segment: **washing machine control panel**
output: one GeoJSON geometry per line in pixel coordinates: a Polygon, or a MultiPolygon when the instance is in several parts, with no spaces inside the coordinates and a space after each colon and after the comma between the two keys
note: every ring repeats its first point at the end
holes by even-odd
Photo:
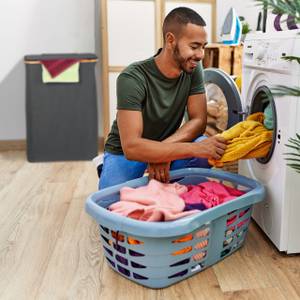
{"type": "Polygon", "coordinates": [[[291,66],[291,62],[286,61],[281,57],[293,55],[294,45],[294,40],[288,39],[290,40],[263,40],[249,41],[245,43],[244,48],[244,66],[254,66],[261,67],[265,69],[269,69],[286,72],[294,72],[294,66],[291,66]]]}

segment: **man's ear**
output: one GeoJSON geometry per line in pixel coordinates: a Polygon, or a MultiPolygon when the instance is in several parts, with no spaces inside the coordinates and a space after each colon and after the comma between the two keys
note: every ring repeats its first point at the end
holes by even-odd
{"type": "Polygon", "coordinates": [[[173,48],[174,47],[176,43],[176,39],[174,34],[170,32],[167,32],[166,35],[165,39],[166,41],[166,46],[170,48],[173,48]]]}

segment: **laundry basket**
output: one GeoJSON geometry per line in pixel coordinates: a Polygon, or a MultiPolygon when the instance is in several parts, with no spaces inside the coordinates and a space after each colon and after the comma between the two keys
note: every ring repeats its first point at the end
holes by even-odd
{"type": "Polygon", "coordinates": [[[123,186],[135,187],[146,185],[148,181],[147,176],[112,187],[104,189],[93,194],[86,200],[86,210],[98,223],[105,256],[108,263],[114,270],[125,277],[142,285],[153,288],[160,288],[168,286],[193,275],[199,272],[226,257],[241,247],[245,239],[251,214],[253,204],[263,200],[265,191],[263,186],[256,181],[239,175],[215,170],[195,168],[189,168],[170,172],[171,182],[177,182],[181,184],[197,184],[208,181],[216,181],[235,188],[245,191],[243,195],[223,204],[181,219],[167,222],[144,222],[125,217],[106,210],[111,204],[119,200],[120,195],[119,191],[123,186]]]}

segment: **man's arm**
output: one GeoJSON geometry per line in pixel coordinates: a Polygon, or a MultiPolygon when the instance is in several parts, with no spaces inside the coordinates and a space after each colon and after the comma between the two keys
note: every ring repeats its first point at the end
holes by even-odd
{"type": "MultiPolygon", "coordinates": [[[[189,96],[187,103],[187,110],[189,118],[189,121],[179,128],[174,134],[162,141],[164,143],[175,143],[181,142],[192,141],[200,135],[204,133],[206,127],[207,113],[207,105],[205,92],[201,94],[198,94],[189,96]]],[[[169,182],[169,176],[170,162],[163,163],[149,163],[148,166],[149,177],[154,178],[160,181],[165,182],[169,182]]]]}
{"type": "Polygon", "coordinates": [[[224,139],[217,136],[208,138],[199,143],[176,142],[168,143],[164,143],[143,138],[142,139],[143,125],[142,113],[139,111],[119,110],[117,114],[117,119],[122,148],[127,159],[132,160],[140,161],[148,163],[156,163],[169,162],[174,160],[192,157],[212,158],[219,159],[224,152],[226,147],[224,139]]]}
{"type": "Polygon", "coordinates": [[[198,94],[189,96],[187,103],[187,110],[189,117],[189,121],[187,122],[181,127],[172,135],[164,140],[163,142],[171,143],[178,142],[191,142],[202,134],[204,133],[206,127],[207,119],[207,104],[205,92],[201,94],[198,94]]]}

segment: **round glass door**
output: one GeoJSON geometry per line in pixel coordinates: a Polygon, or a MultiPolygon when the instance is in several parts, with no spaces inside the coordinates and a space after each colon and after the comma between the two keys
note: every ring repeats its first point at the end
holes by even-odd
{"type": "MultiPolygon", "coordinates": [[[[230,75],[229,75],[220,69],[213,68],[204,69],[204,75],[206,92],[207,102],[207,125],[205,133],[208,137],[222,132],[235,125],[235,124],[243,120],[241,97],[237,86],[230,75]]],[[[223,170],[238,173],[238,165],[237,161],[231,162],[222,167],[223,170]]]]}
{"type": "Polygon", "coordinates": [[[269,152],[266,157],[261,158],[257,158],[257,161],[263,164],[265,164],[269,162],[271,158],[275,148],[276,144],[277,120],[276,108],[273,96],[269,88],[263,85],[258,88],[255,92],[252,99],[251,104],[249,111],[249,115],[258,112],[263,112],[265,116],[264,123],[265,127],[269,130],[273,130],[272,145],[269,152]]]}
{"type": "Polygon", "coordinates": [[[242,112],[241,97],[238,88],[232,78],[228,74],[221,70],[216,68],[208,68],[204,70],[204,76],[206,92],[208,116],[207,121],[207,125],[205,135],[211,136],[222,132],[227,129],[231,127],[242,120],[242,112]]]}
{"type": "Polygon", "coordinates": [[[219,86],[214,83],[207,83],[206,86],[207,108],[207,114],[208,112],[207,121],[207,125],[205,133],[208,136],[212,136],[222,132],[227,129],[228,119],[228,107],[225,95],[219,86]]]}

